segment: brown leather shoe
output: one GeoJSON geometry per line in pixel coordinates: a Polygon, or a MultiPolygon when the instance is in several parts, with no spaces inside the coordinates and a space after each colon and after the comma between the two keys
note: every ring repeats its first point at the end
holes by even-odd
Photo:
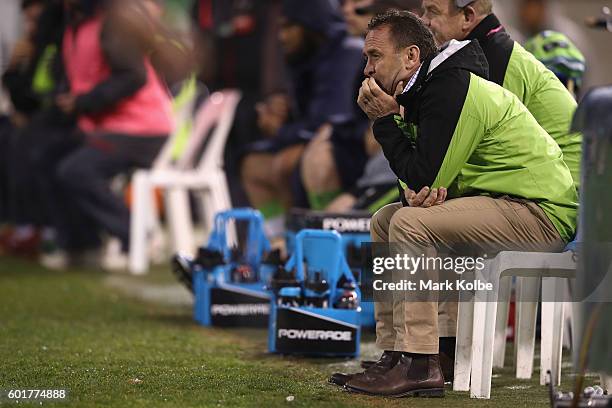
{"type": "Polygon", "coordinates": [[[368,368],[364,372],[352,374],[339,373],[335,373],[328,379],[329,383],[340,386],[344,386],[349,381],[354,378],[365,377],[372,379],[378,376],[383,375],[394,367],[399,361],[401,356],[401,352],[385,351],[379,360],[375,362],[368,368]]]}
{"type": "MultiPolygon", "coordinates": [[[[453,383],[454,377],[454,355],[452,356],[440,351],[439,356],[440,364],[445,382],[446,383],[453,383]]],[[[363,369],[367,369],[376,364],[376,361],[364,360],[360,364],[363,369]]]]}
{"type": "Polygon", "coordinates": [[[439,361],[439,355],[425,355],[404,353],[397,365],[385,374],[374,378],[365,376],[352,378],[346,383],[345,387],[351,391],[380,396],[393,397],[404,397],[408,396],[425,397],[444,397],[444,381],[439,361]]]}

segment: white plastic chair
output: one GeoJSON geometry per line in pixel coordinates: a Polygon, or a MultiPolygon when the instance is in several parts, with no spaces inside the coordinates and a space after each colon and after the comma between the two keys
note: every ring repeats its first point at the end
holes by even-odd
{"type": "MultiPolygon", "coordinates": [[[[511,276],[518,277],[517,302],[518,311],[517,332],[515,336],[517,355],[517,372],[529,379],[533,368],[533,363],[537,302],[521,302],[522,299],[537,299],[541,278],[543,299],[559,299],[566,280],[575,278],[576,262],[572,250],[561,253],[501,252],[493,259],[485,262],[485,269],[476,272],[475,278],[487,282],[491,282],[496,290],[474,294],[462,293],[459,304],[455,372],[453,387],[455,391],[470,391],[472,398],[490,398],[491,382],[494,356],[503,354],[500,349],[502,342],[498,339],[498,350],[495,351],[496,328],[498,312],[498,298],[503,300],[501,310],[507,314],[507,301],[509,297],[511,276]]],[[[563,325],[563,302],[542,302],[542,348],[541,369],[543,374],[551,370],[554,382],[559,383],[560,379],[563,325]]],[[[501,319],[497,328],[497,337],[505,334],[506,319],[501,319]]]]}
{"type": "MultiPolygon", "coordinates": [[[[175,129],[169,137],[151,166],[150,170],[137,170],[133,174],[169,168],[173,165],[173,157],[175,148],[185,134],[189,135],[194,110],[198,99],[205,91],[205,87],[193,77],[181,83],[180,91],[173,101],[173,120],[175,124],[175,129]]],[[[153,262],[163,260],[163,249],[166,244],[165,236],[158,218],[151,211],[147,233],[147,250],[152,257],[153,262]]],[[[115,237],[109,237],[105,245],[104,253],[101,263],[108,269],[122,270],[126,268],[119,239],[115,237]]],[[[110,187],[118,195],[122,194],[125,188],[130,183],[130,178],[123,174],[114,178],[110,187]]]]}
{"type": "Polygon", "coordinates": [[[194,127],[185,152],[174,166],[166,166],[148,171],[137,171],[133,177],[133,209],[131,221],[130,254],[130,271],[134,274],[145,274],[149,269],[149,255],[147,249],[147,238],[156,216],[153,206],[153,194],[156,187],[164,189],[166,217],[171,236],[173,251],[188,254],[193,254],[196,248],[189,199],[189,191],[196,192],[202,203],[203,218],[208,229],[213,225],[214,215],[231,207],[231,202],[224,167],[223,157],[226,142],[232,127],[236,109],[241,97],[240,91],[226,90],[211,95],[197,114],[194,127]],[[204,152],[198,161],[197,155],[205,144],[204,152]]]}
{"type": "MultiPolygon", "coordinates": [[[[540,288],[540,278],[517,278],[516,285],[516,296],[514,358],[516,370],[516,379],[531,379],[533,372],[533,365],[535,354],[535,323],[537,319],[537,310],[538,302],[520,300],[524,299],[536,299],[540,288]]],[[[572,308],[569,302],[543,302],[541,308],[541,327],[542,331],[540,384],[546,385],[546,372],[551,369],[553,373],[559,373],[555,376],[560,383],[560,368],[552,366],[560,361],[562,348],[572,344],[568,327],[572,321],[572,308]],[[554,358],[550,351],[559,352],[558,358],[554,358]],[[553,331],[552,322],[556,325],[553,331]]],[[[505,359],[509,305],[508,301],[498,301],[494,343],[493,368],[504,368],[505,359]]],[[[556,278],[543,278],[542,287],[542,300],[554,298],[559,299],[569,296],[571,288],[567,280],[556,278]]],[[[500,299],[508,299],[511,293],[512,283],[511,277],[504,277],[500,282],[500,299]]]]}

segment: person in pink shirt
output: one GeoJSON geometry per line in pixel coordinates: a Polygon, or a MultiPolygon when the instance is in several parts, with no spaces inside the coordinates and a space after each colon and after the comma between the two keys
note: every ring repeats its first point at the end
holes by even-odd
{"type": "Polygon", "coordinates": [[[91,221],[91,235],[102,231],[120,239],[123,251],[127,253],[129,242],[129,211],[122,198],[111,191],[110,179],[135,167],[149,167],[166,141],[173,128],[170,94],[150,62],[148,55],[151,49],[157,22],[145,1],[115,2],[100,0],[66,0],[70,18],[63,39],[63,60],[69,92],[57,95],[56,103],[64,113],[76,116],[79,129],[84,135],[84,145],[60,162],[56,175],[61,192],[74,203],[83,216],[91,221]]]}

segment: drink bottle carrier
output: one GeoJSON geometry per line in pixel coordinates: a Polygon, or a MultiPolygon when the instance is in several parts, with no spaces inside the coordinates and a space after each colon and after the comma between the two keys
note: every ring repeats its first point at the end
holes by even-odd
{"type": "Polygon", "coordinates": [[[251,209],[236,209],[216,214],[215,223],[208,244],[200,249],[195,259],[179,255],[175,256],[172,263],[173,270],[178,277],[195,295],[194,316],[196,321],[205,326],[240,327],[268,327],[270,303],[270,293],[268,289],[271,277],[277,269],[281,258],[275,253],[270,251],[270,245],[263,231],[263,218],[259,212],[251,209]]]}
{"type": "Polygon", "coordinates": [[[269,351],[274,353],[339,357],[354,357],[358,355],[361,330],[361,309],[360,304],[361,294],[355,278],[347,262],[342,249],[342,239],[338,232],[306,229],[296,234],[294,251],[286,265],[275,274],[270,285],[272,298],[270,311],[269,344],[269,351]]]}
{"type": "MultiPolygon", "coordinates": [[[[340,214],[298,209],[293,209],[287,217],[286,234],[287,250],[290,255],[294,252],[296,236],[302,229],[311,229],[329,231],[335,231],[340,234],[342,243],[341,247],[347,262],[357,281],[363,295],[371,284],[365,280],[365,275],[363,268],[366,262],[363,244],[371,242],[370,227],[371,214],[365,211],[353,212],[345,214],[340,214]]],[[[361,321],[362,327],[375,328],[374,303],[362,301],[361,306],[362,310],[361,321]]]]}

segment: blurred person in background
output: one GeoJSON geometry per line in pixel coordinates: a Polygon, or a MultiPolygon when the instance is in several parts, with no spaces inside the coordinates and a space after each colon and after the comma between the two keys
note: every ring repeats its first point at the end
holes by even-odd
{"type": "MultiPolygon", "coordinates": [[[[9,116],[9,102],[3,87],[0,91],[0,236],[12,233],[1,225],[9,220],[9,166],[7,165],[13,129],[9,116]]],[[[19,37],[19,12],[20,0],[5,0],[0,2],[0,75],[3,75],[11,59],[13,48],[19,37]]]]}
{"type": "Polygon", "coordinates": [[[568,37],[562,33],[548,30],[542,32],[530,39],[525,44],[525,49],[531,53],[541,62],[556,75],[559,80],[563,83],[571,94],[576,98],[581,91],[583,80],[586,70],[586,61],[584,55],[568,37]]]}
{"type": "Polygon", "coordinates": [[[8,155],[6,159],[8,186],[7,192],[9,205],[8,217],[14,228],[6,228],[0,239],[0,250],[16,255],[35,256],[38,252],[41,238],[51,241],[50,230],[41,230],[48,222],[43,203],[45,196],[44,189],[38,184],[33,159],[52,139],[53,130],[62,121],[60,113],[56,111],[50,112],[54,92],[62,77],[58,51],[61,40],[63,20],[63,6],[60,1],[26,0],[22,2],[23,22],[23,31],[21,39],[16,44],[10,63],[2,78],[3,87],[8,91],[13,107],[11,118],[14,128],[11,133],[11,141],[4,152],[8,155]]]}
{"type": "MultiPolygon", "coordinates": [[[[136,167],[149,167],[166,141],[173,128],[170,96],[165,85],[151,63],[149,56],[159,43],[155,35],[161,33],[159,22],[147,1],[114,2],[99,0],[65,0],[70,19],[63,38],[63,59],[69,91],[57,96],[56,103],[65,114],[76,117],[79,129],[84,136],[84,144],[62,160],[55,173],[58,191],[53,197],[61,202],[71,201],[88,224],[80,226],[95,238],[103,231],[120,240],[123,253],[115,265],[105,267],[122,269],[126,267],[129,247],[129,211],[122,198],[111,191],[110,180],[116,175],[125,173],[136,167]]],[[[74,238],[69,236],[73,231],[65,227],[75,215],[59,211],[54,214],[59,232],[65,236],[64,242],[74,242],[74,238]]],[[[84,250],[97,248],[78,248],[84,250]]]]}
{"type": "MultiPolygon", "coordinates": [[[[581,134],[570,132],[570,124],[577,105],[573,97],[553,73],[545,67],[532,55],[510,37],[494,13],[491,0],[423,0],[424,13],[422,19],[432,30],[439,46],[443,45],[450,40],[477,39],[481,45],[489,63],[489,80],[502,86],[519,97],[539,123],[560,146],[564,154],[564,159],[572,174],[577,188],[580,182],[581,134]]],[[[415,192],[408,192],[412,197],[415,192]]]]}
{"type": "MultiPolygon", "coordinates": [[[[339,213],[355,210],[366,210],[373,213],[387,204],[397,201],[398,190],[396,186],[397,178],[390,168],[380,146],[375,140],[371,131],[371,124],[368,123],[366,130],[361,133],[368,157],[363,175],[357,179],[353,176],[356,167],[345,162],[335,162],[333,155],[333,144],[329,139],[312,150],[313,159],[308,159],[308,152],[306,153],[302,171],[305,185],[311,196],[318,195],[327,200],[318,200],[321,204],[313,209],[339,213]],[[338,169],[339,165],[345,167],[338,169]]],[[[365,38],[370,20],[377,14],[393,9],[410,11],[417,15],[421,15],[422,0],[344,0],[342,11],[350,34],[357,37],[365,38]]],[[[356,102],[360,87],[365,77],[362,72],[356,78],[354,93],[356,102]]],[[[359,106],[357,115],[363,114],[359,106]]]]}
{"type": "MultiPolygon", "coordinates": [[[[21,0],[4,0],[0,2],[0,76],[4,73],[10,61],[13,48],[19,37],[20,33],[20,10],[21,0]]],[[[0,89],[0,117],[5,117],[9,110],[8,101],[3,91],[0,89]]]]}
{"type": "Polygon", "coordinates": [[[194,24],[197,29],[196,38],[196,50],[201,78],[213,92],[219,90],[230,88],[237,88],[248,94],[264,95],[276,91],[283,86],[282,58],[277,37],[279,25],[278,21],[281,11],[281,0],[198,0],[194,3],[193,14],[194,24]]]}
{"type": "MultiPolygon", "coordinates": [[[[39,53],[44,52],[44,47],[36,43],[41,39],[38,34],[40,26],[40,18],[46,6],[44,0],[25,0],[21,2],[22,7],[23,25],[22,35],[15,44],[10,60],[2,77],[3,86],[9,93],[13,107],[13,122],[19,127],[23,126],[27,120],[27,116],[33,113],[40,107],[41,101],[39,95],[39,84],[32,84],[39,57],[39,53]]],[[[41,27],[41,33],[46,34],[41,27]]]]}
{"type": "Polygon", "coordinates": [[[524,35],[524,39],[529,39],[546,30],[553,30],[564,34],[581,52],[589,62],[589,68],[585,73],[583,81],[587,86],[600,85],[609,79],[609,64],[593,62],[602,61],[602,52],[607,51],[606,45],[593,40],[598,37],[594,37],[586,31],[580,20],[575,18],[576,12],[580,9],[591,7],[594,14],[600,10],[596,3],[566,2],[543,0],[519,0],[517,6],[517,12],[519,19],[519,27],[524,35]]]}
{"type": "Polygon", "coordinates": [[[347,25],[347,30],[350,35],[357,37],[364,38],[368,28],[368,25],[373,15],[369,7],[373,4],[374,0],[342,0],[342,13],[347,25]]]}
{"type": "MultiPolygon", "coordinates": [[[[320,128],[325,124],[334,122],[348,124],[355,120],[353,92],[355,78],[361,67],[361,40],[348,37],[345,24],[340,13],[339,4],[333,0],[319,0],[306,2],[297,0],[283,0],[283,15],[279,36],[285,55],[287,67],[290,74],[290,106],[278,101],[258,105],[258,126],[261,133],[266,139],[251,146],[242,163],[243,182],[252,205],[261,210],[266,219],[266,231],[272,237],[279,237],[282,233],[285,212],[295,204],[308,205],[302,191],[298,165],[307,144],[311,142],[320,128]]],[[[355,172],[360,172],[358,163],[364,158],[354,156],[355,172]]],[[[363,141],[354,147],[363,149],[363,141]]]]}
{"type": "Polygon", "coordinates": [[[211,92],[227,89],[237,89],[241,91],[242,96],[235,114],[234,122],[226,144],[224,161],[233,206],[249,206],[249,201],[241,183],[240,164],[245,147],[263,137],[258,130],[258,117],[257,106],[269,106],[276,111],[288,111],[288,103],[286,78],[282,53],[278,38],[279,23],[282,4],[281,0],[198,0],[194,3],[193,18],[196,29],[195,38],[196,51],[194,59],[198,62],[199,79],[205,83],[211,92]]]}
{"type": "Polygon", "coordinates": [[[529,36],[533,36],[545,29],[548,19],[547,0],[522,0],[519,5],[519,14],[522,27],[529,36]]]}
{"type": "MultiPolygon", "coordinates": [[[[147,50],[147,54],[156,72],[170,89],[194,75],[196,65],[193,59],[194,46],[188,32],[184,32],[166,22],[166,8],[163,0],[135,0],[141,2],[143,10],[148,15],[149,21],[146,25],[141,24],[140,28],[132,29],[131,35],[141,38],[142,46],[147,50]]],[[[131,22],[130,16],[126,16],[126,24],[131,22]]]]}

